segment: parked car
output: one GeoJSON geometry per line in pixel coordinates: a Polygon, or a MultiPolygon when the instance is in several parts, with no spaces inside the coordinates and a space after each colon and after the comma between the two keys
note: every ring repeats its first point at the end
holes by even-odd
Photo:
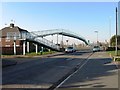
{"type": "Polygon", "coordinates": [[[93,52],[95,52],[100,51],[100,47],[98,46],[94,46],[93,48],[93,52]]]}
{"type": "Polygon", "coordinates": [[[66,53],[75,52],[76,50],[74,47],[70,46],[66,48],[65,51],[66,53]]]}

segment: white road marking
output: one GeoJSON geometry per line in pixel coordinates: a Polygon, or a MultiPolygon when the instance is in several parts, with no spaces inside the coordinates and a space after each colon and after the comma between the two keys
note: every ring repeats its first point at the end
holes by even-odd
{"type": "MultiPolygon", "coordinates": [[[[59,84],[54,90],[56,90],[64,83],[71,77],[80,70],[81,70],[84,65],[89,61],[89,55],[87,59],[81,66],[80,66],[78,70],[77,70],[66,78],[66,79],[59,84]]],[[[91,55],[90,54],[90,56],[91,56],[91,55]]]]}

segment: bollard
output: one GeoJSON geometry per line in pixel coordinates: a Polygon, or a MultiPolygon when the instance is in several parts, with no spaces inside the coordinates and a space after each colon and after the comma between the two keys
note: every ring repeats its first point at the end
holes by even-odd
{"type": "Polygon", "coordinates": [[[42,51],[40,51],[40,55],[42,55],[42,51]]]}

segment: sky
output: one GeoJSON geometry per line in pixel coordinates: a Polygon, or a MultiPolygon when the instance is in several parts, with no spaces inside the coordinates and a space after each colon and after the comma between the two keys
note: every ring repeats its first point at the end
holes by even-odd
{"type": "Polygon", "coordinates": [[[105,40],[109,40],[110,36],[114,35],[115,33],[115,8],[118,7],[118,3],[116,2],[3,2],[2,5],[2,24],[0,25],[0,29],[6,26],[9,26],[11,20],[14,20],[15,25],[20,27],[21,28],[28,30],[29,32],[34,31],[39,31],[53,29],[66,29],[76,33],[79,34],[92,42],[95,42],[96,40],[96,35],[95,31],[98,31],[98,39],[100,42],[104,42],[105,40]]]}

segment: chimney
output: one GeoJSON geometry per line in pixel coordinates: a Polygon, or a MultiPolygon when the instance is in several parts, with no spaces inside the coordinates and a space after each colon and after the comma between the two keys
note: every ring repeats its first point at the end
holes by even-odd
{"type": "Polygon", "coordinates": [[[10,28],[14,28],[14,24],[12,23],[10,23],[10,28]]]}

